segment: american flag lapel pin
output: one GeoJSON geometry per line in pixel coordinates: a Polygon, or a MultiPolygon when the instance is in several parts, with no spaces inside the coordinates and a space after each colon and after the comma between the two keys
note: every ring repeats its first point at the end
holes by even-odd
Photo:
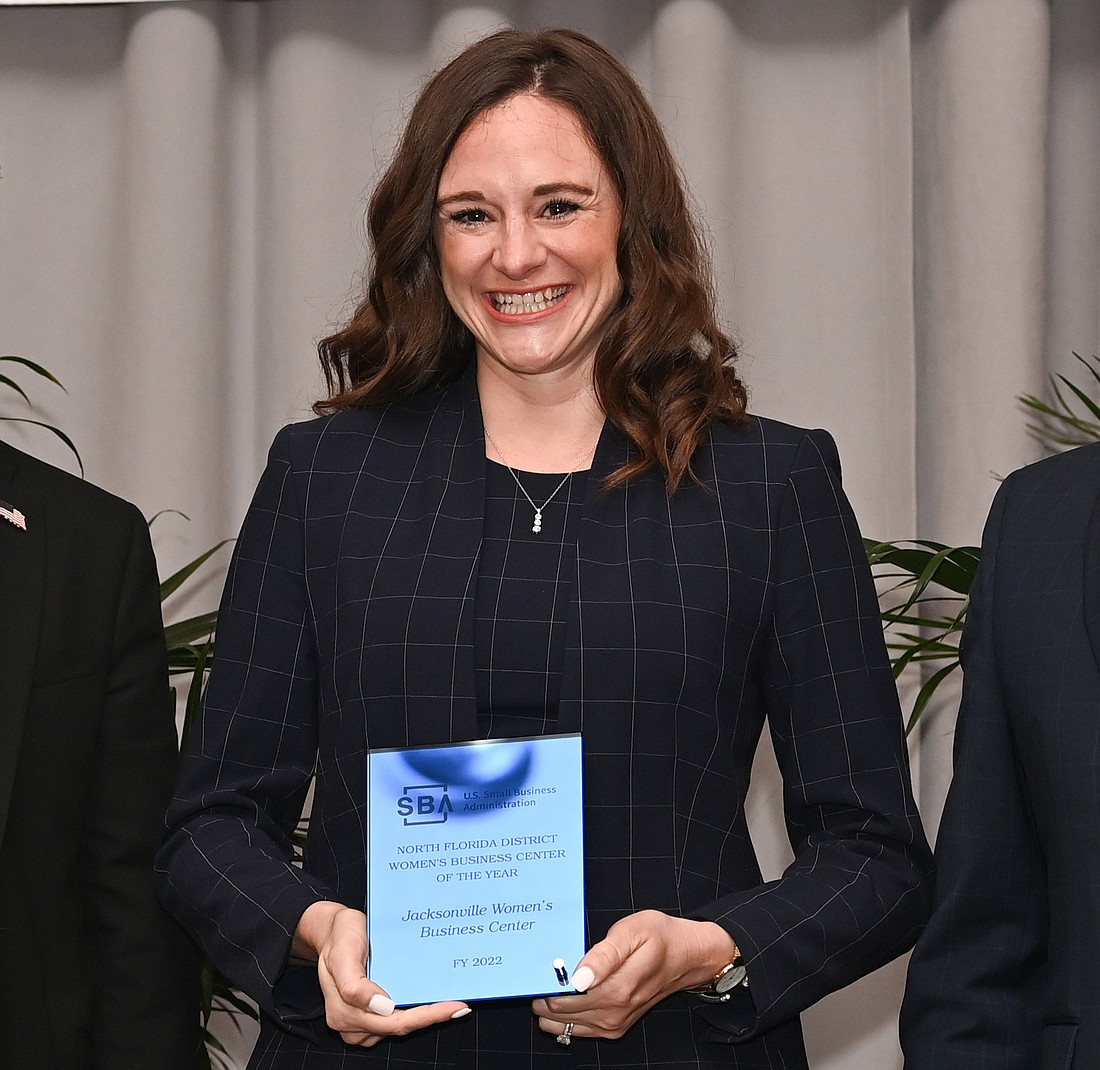
{"type": "Polygon", "coordinates": [[[4,501],[0,500],[0,517],[7,520],[21,530],[26,531],[26,518],[17,508],[4,501]]]}

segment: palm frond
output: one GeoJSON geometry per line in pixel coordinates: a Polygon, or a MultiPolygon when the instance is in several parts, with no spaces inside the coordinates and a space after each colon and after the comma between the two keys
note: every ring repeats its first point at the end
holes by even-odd
{"type": "MultiPolygon", "coordinates": [[[[1049,447],[1060,449],[1077,447],[1100,439],[1100,403],[1083,387],[1064,374],[1053,374],[1048,377],[1050,400],[1027,394],[1020,395],[1017,401],[1039,419],[1026,425],[1029,432],[1049,447]]],[[[1100,358],[1094,355],[1087,359],[1074,351],[1073,357],[1086,372],[1092,388],[1100,387],[1100,358]]]]}
{"type": "MultiPolygon", "coordinates": [[[[63,442],[73,455],[77,463],[82,477],[84,473],[84,465],[78,450],[68,435],[54,425],[35,419],[0,414],[0,421],[9,422],[18,422],[40,427],[50,432],[63,442]]],[[[60,380],[47,369],[33,360],[12,354],[0,355],[0,362],[18,365],[65,391],[65,387],[60,380]]],[[[32,405],[31,398],[25,389],[11,375],[0,375],[0,385],[13,391],[28,405],[32,405]]]]}
{"type": "Polygon", "coordinates": [[[906,732],[912,731],[938,688],[959,666],[959,644],[971,588],[980,559],[980,549],[974,546],[951,547],[931,540],[879,541],[866,539],[865,549],[874,574],[880,586],[880,612],[895,679],[910,669],[921,669],[923,678],[907,722],[906,732]],[[922,670],[937,663],[945,663],[926,676],[922,670]]]}

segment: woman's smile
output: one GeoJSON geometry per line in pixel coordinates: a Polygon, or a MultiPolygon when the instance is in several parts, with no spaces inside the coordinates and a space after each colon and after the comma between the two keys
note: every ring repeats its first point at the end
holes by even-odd
{"type": "Polygon", "coordinates": [[[542,313],[560,308],[571,290],[568,284],[521,292],[493,292],[486,295],[493,310],[505,319],[514,319],[521,316],[528,316],[542,313]]]}

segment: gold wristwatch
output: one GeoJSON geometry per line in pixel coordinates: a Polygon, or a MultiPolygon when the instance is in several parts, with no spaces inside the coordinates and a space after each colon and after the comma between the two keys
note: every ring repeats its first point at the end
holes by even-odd
{"type": "Polygon", "coordinates": [[[707,1002],[722,1003],[731,999],[733,990],[739,985],[747,986],[747,972],[742,954],[738,951],[733,960],[726,964],[713,978],[709,983],[686,991],[707,1002]]]}

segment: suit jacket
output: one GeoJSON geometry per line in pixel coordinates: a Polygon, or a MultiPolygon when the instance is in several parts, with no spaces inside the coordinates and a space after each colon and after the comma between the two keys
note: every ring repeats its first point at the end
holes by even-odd
{"type": "Polygon", "coordinates": [[[1100,978],[1096,966],[1100,929],[1100,444],[1047,459],[1011,475],[999,489],[985,529],[980,568],[967,617],[963,646],[964,688],[955,741],[955,771],[937,841],[938,879],[933,917],[912,958],[902,1017],[902,1038],[908,1070],[1026,1070],[1100,1067],[1100,978]]]}
{"type": "Polygon", "coordinates": [[[0,518],[0,1023],[5,1065],[26,1070],[139,1070],[196,1067],[198,1012],[197,958],[186,937],[155,901],[151,859],[177,765],[174,710],[170,695],[155,565],[146,526],[135,508],[105,492],[0,443],[0,497],[26,515],[26,531],[0,518]]]}
{"type": "MultiPolygon", "coordinates": [[[[666,1000],[619,1041],[573,1043],[577,1065],[791,1067],[805,1065],[796,1015],[808,1004],[907,949],[927,911],[928,854],[910,792],[896,693],[884,649],[875,595],[853,517],[839,487],[835,450],[828,436],[755,419],[744,429],[716,427],[696,460],[699,477],[670,499],[658,472],[606,492],[600,480],[631,456],[631,446],[608,424],[597,448],[580,526],[559,707],[560,730],[584,730],[588,935],[593,943],[620,917],[645,907],[717,921],[731,932],[748,959],[752,998],[697,1012],[685,994],[666,1000]],[[763,884],[745,823],[744,798],[765,712],[786,782],[787,821],[798,858],[781,880],[763,884]]],[[[166,902],[269,1015],[252,1066],[344,1066],[341,1058],[452,1066],[461,1024],[369,1050],[347,1049],[323,1027],[315,971],[286,966],[290,937],[305,906],[325,896],[362,908],[364,900],[365,749],[477,738],[472,605],[483,519],[485,446],[474,377],[470,372],[452,386],[404,401],[287,427],[277,437],[230,567],[202,729],[192,736],[160,858],[166,902]],[[287,865],[287,843],[315,767],[316,782],[305,868],[287,865]]],[[[553,1053],[551,1037],[531,1040],[553,1053]]]]}

